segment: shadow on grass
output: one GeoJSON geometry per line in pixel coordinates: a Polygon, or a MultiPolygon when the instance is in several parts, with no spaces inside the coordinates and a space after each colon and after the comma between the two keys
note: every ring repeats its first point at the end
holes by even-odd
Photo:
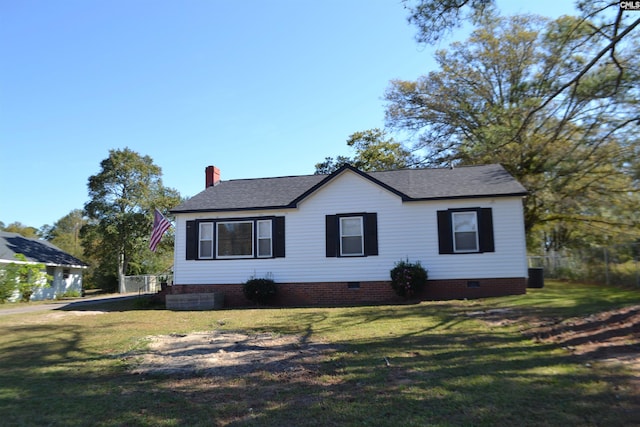
{"type": "Polygon", "coordinates": [[[591,284],[579,284],[567,282],[549,281],[546,287],[539,289],[528,289],[526,296],[512,296],[500,298],[492,298],[484,300],[483,304],[489,304],[499,307],[510,307],[532,315],[557,316],[567,317],[583,315],[599,312],[617,306],[636,304],[640,301],[640,289],[631,287],[608,286],[591,284]]]}
{"type": "Polygon", "coordinates": [[[179,425],[201,426],[222,425],[374,425],[378,426],[459,425],[631,425],[636,422],[640,407],[637,396],[620,373],[587,367],[552,346],[534,344],[513,331],[480,327],[479,322],[459,316],[462,308],[454,304],[438,304],[438,310],[429,310],[430,305],[340,310],[336,315],[329,310],[301,310],[287,320],[273,327],[306,332],[307,336],[333,332],[337,327],[349,331],[353,338],[344,338],[344,350],[332,354],[314,371],[293,371],[249,372],[242,376],[217,372],[213,375],[183,378],[169,375],[133,375],[126,370],[125,362],[101,347],[87,344],[88,336],[103,332],[73,325],[34,324],[9,327],[0,341],[0,410],[5,425],[51,425],[146,426],[179,425]]]}
{"type": "Polygon", "coordinates": [[[91,311],[114,312],[121,312],[146,309],[151,310],[166,310],[164,303],[158,303],[153,300],[152,295],[144,294],[145,295],[125,296],[117,296],[95,300],[80,300],[69,303],[56,309],[59,311],[91,311]]]}
{"type": "MultiPolygon", "coordinates": [[[[94,329],[76,323],[38,323],[4,327],[0,340],[0,411],[4,425],[142,426],[281,425],[374,425],[379,426],[476,425],[635,425],[640,411],[639,392],[625,372],[596,364],[589,366],[552,344],[535,344],[512,328],[491,327],[466,315],[471,311],[503,307],[538,316],[574,316],[638,301],[637,291],[609,293],[606,288],[554,284],[523,296],[461,302],[425,303],[414,305],[277,310],[269,311],[269,323],[257,329],[302,335],[303,343],[322,336],[341,345],[340,350],[330,354],[320,365],[298,370],[283,370],[274,364],[264,371],[251,370],[251,360],[246,360],[246,374],[239,375],[221,370],[193,377],[179,377],[172,375],[133,375],[126,367],[132,362],[95,339],[129,321],[133,313],[116,314],[140,309],[134,299],[67,306],[65,310],[94,310],[114,313],[114,318],[94,329]]],[[[163,317],[185,321],[191,314],[169,314],[163,317]]],[[[211,325],[222,312],[197,313],[211,318],[211,325]]],[[[293,355],[287,364],[298,363],[293,355]]],[[[151,311],[147,321],[154,322],[151,311]]]]}

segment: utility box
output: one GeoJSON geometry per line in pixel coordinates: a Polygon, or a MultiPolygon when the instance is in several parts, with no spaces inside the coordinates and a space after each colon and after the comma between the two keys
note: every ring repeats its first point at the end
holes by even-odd
{"type": "Polygon", "coordinates": [[[527,288],[544,288],[544,268],[528,268],[528,279],[527,288]]]}

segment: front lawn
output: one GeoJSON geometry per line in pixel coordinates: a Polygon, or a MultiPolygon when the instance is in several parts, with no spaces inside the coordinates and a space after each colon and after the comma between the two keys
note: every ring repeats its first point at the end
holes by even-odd
{"type": "Polygon", "coordinates": [[[317,425],[389,426],[508,425],[634,425],[640,418],[639,386],[629,367],[576,355],[554,343],[533,341],[521,332],[540,319],[555,321],[640,303],[640,290],[547,282],[544,289],[528,289],[528,295],[468,301],[427,302],[407,305],[337,308],[255,309],[196,312],[176,312],[141,308],[136,300],[87,306],[80,311],[50,311],[0,316],[0,411],[3,425],[108,426],[317,425]],[[135,363],[134,351],[145,348],[148,336],[213,330],[298,334],[306,339],[337,344],[338,350],[328,355],[316,371],[300,375],[284,372],[254,372],[244,375],[208,375],[185,377],[166,375],[135,375],[129,370],[135,363]],[[476,313],[493,312],[491,323],[476,313]],[[496,313],[503,313],[508,322],[495,322],[496,313]]]}

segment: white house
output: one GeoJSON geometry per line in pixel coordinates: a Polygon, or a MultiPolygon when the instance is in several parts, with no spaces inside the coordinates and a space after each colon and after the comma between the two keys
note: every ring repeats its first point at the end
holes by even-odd
{"type": "Polygon", "coordinates": [[[170,211],[176,216],[174,281],[171,293],[222,292],[229,306],[246,304],[241,284],[253,277],[272,277],[278,285],[278,303],[284,305],[348,304],[397,301],[390,287],[390,271],[400,260],[419,261],[428,271],[428,286],[420,297],[426,299],[472,298],[525,293],[527,276],[526,250],[522,200],[527,191],[501,165],[493,165],[440,169],[411,169],[380,172],[364,172],[347,165],[329,175],[314,175],[221,181],[219,169],[209,165],[205,172],[206,189],[170,211]]]}
{"type": "Polygon", "coordinates": [[[81,294],[82,290],[82,281],[83,271],[88,268],[87,264],[74,257],[47,241],[23,237],[20,234],[0,231],[0,269],[7,264],[19,262],[14,255],[23,254],[26,258],[28,263],[45,265],[46,273],[53,278],[50,287],[39,287],[31,296],[31,300],[42,300],[53,299],[70,293],[81,294]]]}

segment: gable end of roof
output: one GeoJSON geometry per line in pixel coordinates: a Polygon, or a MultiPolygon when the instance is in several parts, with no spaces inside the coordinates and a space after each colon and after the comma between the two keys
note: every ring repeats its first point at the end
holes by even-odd
{"type": "Polygon", "coordinates": [[[371,182],[401,197],[403,201],[410,200],[410,198],[405,194],[387,184],[380,181],[369,174],[358,169],[349,164],[345,164],[332,173],[328,175],[321,181],[303,193],[291,202],[288,207],[296,207],[300,202],[308,197],[346,171],[350,171],[371,182]]]}

